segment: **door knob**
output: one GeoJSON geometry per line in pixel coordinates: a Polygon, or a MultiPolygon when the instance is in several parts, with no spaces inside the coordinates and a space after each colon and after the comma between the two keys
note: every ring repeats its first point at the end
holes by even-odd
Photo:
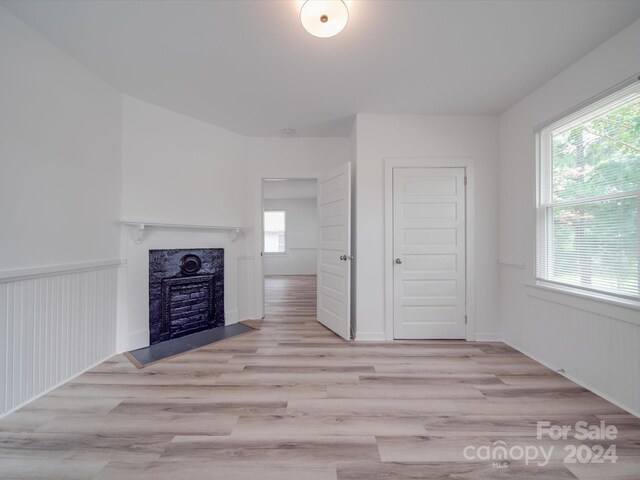
{"type": "Polygon", "coordinates": [[[395,261],[396,264],[402,264],[402,260],[400,258],[396,258],[395,261]]]}
{"type": "Polygon", "coordinates": [[[340,260],[345,261],[346,261],[348,257],[346,256],[348,255],[341,255],[340,258],[340,260]]]}

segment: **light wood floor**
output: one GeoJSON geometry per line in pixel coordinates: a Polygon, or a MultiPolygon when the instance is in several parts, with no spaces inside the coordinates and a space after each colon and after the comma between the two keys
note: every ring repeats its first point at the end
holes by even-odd
{"type": "Polygon", "coordinates": [[[315,321],[315,277],[273,277],[267,279],[267,319],[250,323],[261,329],[139,370],[120,355],[0,421],[0,479],[4,479],[205,480],[217,479],[300,480],[365,479],[554,479],[640,479],[640,421],[501,343],[468,343],[461,341],[404,342],[355,344],[342,341],[315,321]],[[594,424],[603,419],[617,426],[621,433],[615,442],[586,442],[590,444],[616,443],[619,459],[615,465],[562,464],[564,441],[536,440],[536,422],[541,419],[568,426],[581,419],[594,424]],[[505,469],[492,468],[491,461],[465,461],[463,447],[487,445],[502,440],[508,445],[556,447],[552,462],[546,468],[514,461],[505,469]]]}

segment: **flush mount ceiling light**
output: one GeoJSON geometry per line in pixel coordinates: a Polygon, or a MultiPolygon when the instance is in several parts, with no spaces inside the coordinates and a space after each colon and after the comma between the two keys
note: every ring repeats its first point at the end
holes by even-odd
{"type": "Polygon", "coordinates": [[[301,23],[307,32],[317,37],[324,38],[335,36],[343,30],[347,23],[349,17],[349,13],[346,5],[343,0],[306,0],[301,9],[300,14],[301,23]]]}

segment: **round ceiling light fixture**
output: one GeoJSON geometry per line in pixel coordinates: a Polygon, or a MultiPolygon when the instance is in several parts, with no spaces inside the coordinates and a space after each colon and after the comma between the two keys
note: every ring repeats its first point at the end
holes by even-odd
{"type": "Polygon", "coordinates": [[[300,14],[301,23],[307,32],[317,37],[326,38],[334,36],[341,32],[347,24],[349,16],[348,8],[343,0],[306,0],[301,9],[300,14]]]}

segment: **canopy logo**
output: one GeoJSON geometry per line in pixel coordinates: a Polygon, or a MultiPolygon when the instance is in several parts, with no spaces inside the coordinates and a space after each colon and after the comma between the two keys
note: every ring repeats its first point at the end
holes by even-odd
{"type": "Polygon", "coordinates": [[[490,445],[475,446],[469,445],[464,448],[463,453],[465,459],[471,461],[492,461],[494,467],[507,466],[502,462],[513,461],[520,461],[524,460],[525,465],[529,465],[534,462],[539,466],[546,466],[550,461],[553,454],[554,446],[547,447],[532,445],[514,445],[509,447],[506,442],[499,440],[490,445]]]}

